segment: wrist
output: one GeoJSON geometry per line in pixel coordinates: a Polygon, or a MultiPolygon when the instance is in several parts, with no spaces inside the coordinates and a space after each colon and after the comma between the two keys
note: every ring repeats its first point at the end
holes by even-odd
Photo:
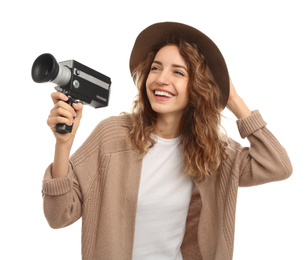
{"type": "Polygon", "coordinates": [[[69,158],[72,145],[67,142],[65,143],[57,141],[55,147],[55,151],[53,167],[52,172],[52,177],[55,178],[63,177],[67,175],[69,168],[69,158]]]}
{"type": "Polygon", "coordinates": [[[244,102],[240,96],[236,95],[233,97],[229,98],[227,105],[227,108],[239,119],[244,118],[250,116],[252,112],[250,110],[244,102]]]}
{"type": "Polygon", "coordinates": [[[61,151],[62,153],[66,153],[70,154],[71,149],[73,144],[73,141],[71,140],[67,141],[57,140],[55,144],[55,148],[57,151],[61,151]]]}

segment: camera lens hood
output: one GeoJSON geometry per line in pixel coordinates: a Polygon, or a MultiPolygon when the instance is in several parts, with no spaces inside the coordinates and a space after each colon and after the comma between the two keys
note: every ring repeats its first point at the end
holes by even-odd
{"type": "Polygon", "coordinates": [[[52,81],[56,78],[59,72],[59,65],[53,55],[49,54],[50,53],[45,53],[36,58],[36,59],[33,64],[32,69],[32,78],[35,82],[40,83],[52,81]]]}

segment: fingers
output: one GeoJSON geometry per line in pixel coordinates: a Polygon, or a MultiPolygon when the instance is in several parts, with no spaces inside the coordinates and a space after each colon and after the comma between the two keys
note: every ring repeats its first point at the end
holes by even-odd
{"type": "MultiPolygon", "coordinates": [[[[65,103],[68,99],[68,97],[64,94],[59,92],[55,92],[51,94],[51,98],[52,98],[54,104],[56,105],[59,101],[64,101],[65,103]]],[[[71,110],[73,113],[73,110],[76,109],[74,110],[78,111],[82,110],[83,106],[83,104],[81,103],[73,103],[72,105],[73,107],[74,109],[71,110]]],[[[72,108],[71,106],[68,107],[72,108]]]]}
{"type": "Polygon", "coordinates": [[[60,92],[55,92],[51,94],[51,98],[52,98],[54,104],[55,104],[60,100],[64,101],[65,103],[68,99],[68,97],[64,94],[60,92]]]}
{"type": "Polygon", "coordinates": [[[76,110],[74,111],[81,111],[83,107],[83,104],[81,103],[74,103],[72,104],[74,109],[76,110]]]}
{"type": "Polygon", "coordinates": [[[78,121],[79,122],[82,116],[82,114],[83,104],[81,103],[73,103],[72,105],[75,111],[75,121],[78,121]]]}
{"type": "Polygon", "coordinates": [[[67,125],[71,125],[73,124],[75,119],[74,119],[77,114],[76,113],[72,107],[66,103],[61,101],[60,101],[55,104],[55,106],[51,109],[47,122],[47,124],[53,129],[57,124],[62,123],[66,124],[67,125]]]}
{"type": "Polygon", "coordinates": [[[53,130],[51,131],[54,131],[57,124],[64,124],[70,126],[73,124],[73,121],[66,119],[68,118],[60,117],[48,117],[47,122],[48,126],[53,130]]]}
{"type": "MultiPolygon", "coordinates": [[[[63,101],[68,101],[67,95],[66,97],[63,93],[60,93],[56,92],[51,95],[53,101],[55,105],[54,106],[51,110],[48,118],[47,121],[48,126],[53,130],[54,130],[56,125],[58,124],[62,124],[71,125],[77,121],[77,125],[78,127],[82,114],[82,110],[83,106],[82,103],[75,103],[71,106],[63,101]]],[[[75,125],[74,128],[76,128],[75,125]]]]}

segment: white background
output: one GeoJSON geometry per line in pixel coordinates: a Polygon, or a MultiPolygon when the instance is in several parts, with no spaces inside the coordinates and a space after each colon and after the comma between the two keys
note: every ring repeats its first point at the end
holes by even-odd
{"type": "MultiPolygon", "coordinates": [[[[168,1],[164,0],[150,1],[125,0],[121,1],[75,1],[56,0],[50,1],[3,1],[0,10],[1,39],[0,43],[1,109],[1,130],[0,198],[1,202],[0,227],[1,246],[0,259],[80,259],[81,220],[66,229],[54,230],[47,225],[42,208],[41,184],[45,168],[53,161],[54,138],[45,122],[52,106],[50,95],[53,90],[53,83],[39,84],[33,82],[31,76],[31,66],[37,56],[46,52],[52,53],[59,61],[74,59],[107,75],[113,80],[110,107],[96,110],[85,106],[83,119],[73,149],[78,148],[98,122],[106,117],[130,110],[132,101],[136,93],[128,68],[130,52],[137,34],[143,29],[154,22],[171,21],[183,22],[202,30],[218,45],[225,58],[236,89],[251,109],[259,109],[272,131],[288,151],[294,169],[292,177],[286,181],[250,188],[239,189],[237,208],[234,259],[239,260],[255,259],[270,260],[308,259],[307,245],[308,224],[307,153],[307,75],[308,45],[307,32],[308,18],[306,1],[293,0],[225,1],[168,1]]],[[[229,136],[244,144],[236,132],[234,116],[226,110],[224,123],[229,136]]]]}

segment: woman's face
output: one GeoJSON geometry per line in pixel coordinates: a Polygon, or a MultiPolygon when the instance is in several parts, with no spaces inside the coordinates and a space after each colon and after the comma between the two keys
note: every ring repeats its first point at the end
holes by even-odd
{"type": "Polygon", "coordinates": [[[146,83],[146,89],[148,98],[152,108],[158,115],[168,115],[178,117],[182,117],[184,111],[188,103],[188,88],[189,76],[187,66],[184,59],[181,55],[177,46],[173,45],[167,45],[159,50],[156,55],[152,64],[146,83]]]}

